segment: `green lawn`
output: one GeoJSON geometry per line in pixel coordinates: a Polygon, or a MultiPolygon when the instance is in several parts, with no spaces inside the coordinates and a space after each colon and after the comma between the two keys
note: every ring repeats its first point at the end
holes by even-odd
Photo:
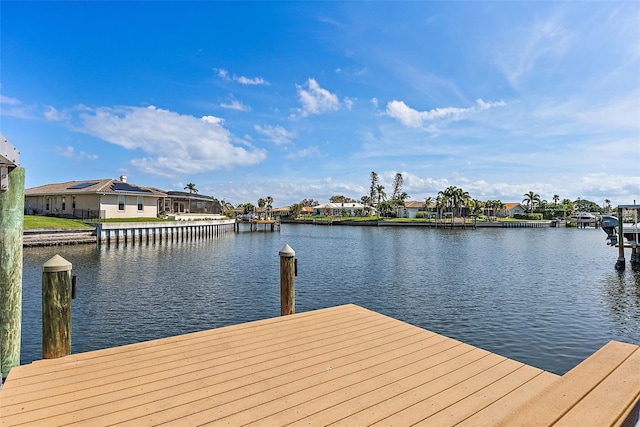
{"type": "MultiPolygon", "coordinates": [[[[93,227],[94,220],[86,222],[78,219],[71,219],[54,217],[40,216],[24,215],[24,229],[65,229],[93,227]]],[[[100,222],[145,222],[168,221],[164,219],[153,217],[148,218],[134,218],[112,219],[104,219],[100,222]]]]}
{"type": "Polygon", "coordinates": [[[82,228],[91,227],[91,225],[76,219],[69,219],[53,217],[40,216],[24,215],[24,229],[54,229],[77,228],[82,228]]]}

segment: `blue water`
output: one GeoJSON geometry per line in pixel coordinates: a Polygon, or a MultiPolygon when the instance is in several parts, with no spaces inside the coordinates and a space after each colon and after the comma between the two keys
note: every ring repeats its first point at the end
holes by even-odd
{"type": "Polygon", "coordinates": [[[73,274],[78,276],[78,296],[72,303],[72,351],[76,353],[271,317],[280,315],[278,251],[287,243],[295,250],[299,265],[296,280],[296,312],[349,303],[353,303],[551,372],[563,374],[612,339],[640,344],[640,274],[628,270],[619,274],[614,268],[618,250],[604,244],[605,233],[595,229],[498,229],[452,230],[397,227],[356,227],[283,224],[281,232],[230,233],[209,240],[129,246],[24,248],[22,364],[41,358],[41,265],[57,253],[73,263],[73,274]]]}

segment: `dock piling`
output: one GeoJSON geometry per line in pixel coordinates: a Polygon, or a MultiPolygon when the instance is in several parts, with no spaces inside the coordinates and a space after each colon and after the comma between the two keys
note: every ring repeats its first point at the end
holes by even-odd
{"type": "MultiPolygon", "coordinates": [[[[24,196],[25,168],[17,167],[12,169],[2,166],[2,180],[3,184],[0,190],[0,320],[0,355],[1,377],[6,378],[12,368],[20,365],[22,305],[23,238],[23,218],[24,196]]],[[[4,153],[0,152],[0,161],[4,153]]]]}
{"type": "Polygon", "coordinates": [[[279,251],[280,260],[280,280],[281,302],[281,315],[286,315],[295,314],[295,251],[287,244],[279,251]]]}
{"type": "Polygon", "coordinates": [[[43,358],[48,359],[60,357],[71,354],[71,308],[72,286],[72,264],[59,255],[55,255],[43,265],[42,284],[42,332],[43,336],[42,343],[43,358]]]}

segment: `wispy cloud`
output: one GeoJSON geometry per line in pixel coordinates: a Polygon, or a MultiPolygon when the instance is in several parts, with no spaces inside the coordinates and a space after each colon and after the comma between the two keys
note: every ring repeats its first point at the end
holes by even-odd
{"type": "Polygon", "coordinates": [[[297,109],[296,112],[293,116],[299,116],[306,117],[310,115],[319,114],[332,111],[336,111],[340,109],[340,102],[337,95],[321,87],[314,78],[309,78],[305,85],[296,85],[299,100],[301,104],[301,108],[297,109]]]}
{"type": "Polygon", "coordinates": [[[286,130],[283,126],[273,126],[269,125],[263,126],[255,125],[254,129],[260,134],[267,137],[270,141],[277,145],[281,145],[290,143],[292,139],[296,136],[295,132],[286,130]]]}
{"type": "Polygon", "coordinates": [[[293,153],[288,154],[286,157],[288,159],[314,158],[324,157],[325,155],[320,151],[319,147],[315,146],[310,146],[306,148],[293,153]]]}
{"type": "Polygon", "coordinates": [[[229,109],[237,111],[241,111],[246,112],[251,111],[251,108],[248,106],[239,101],[232,96],[230,96],[230,101],[221,103],[220,105],[222,108],[229,109]]]}
{"type": "Polygon", "coordinates": [[[500,41],[495,43],[494,55],[498,66],[512,85],[517,85],[521,79],[534,69],[539,62],[547,58],[561,57],[571,48],[575,38],[574,34],[560,22],[560,19],[554,16],[547,19],[534,21],[528,28],[512,28],[507,37],[502,37],[500,41]]]}
{"type": "Polygon", "coordinates": [[[271,84],[262,77],[254,77],[252,78],[244,76],[231,75],[231,77],[226,69],[214,69],[217,73],[218,76],[225,80],[234,81],[243,85],[255,86],[260,85],[265,85],[267,86],[271,84]]]}
{"type": "Polygon", "coordinates": [[[76,152],[73,146],[68,146],[64,147],[56,147],[55,150],[56,154],[61,155],[59,156],[70,158],[76,160],[94,160],[98,159],[98,156],[94,154],[90,154],[82,151],[76,152]]]}
{"type": "Polygon", "coordinates": [[[387,105],[386,114],[390,117],[394,118],[407,127],[420,128],[433,121],[448,122],[459,120],[468,115],[477,112],[487,110],[491,108],[506,105],[505,101],[490,102],[486,102],[481,99],[476,99],[476,105],[467,108],[449,107],[436,108],[428,111],[419,111],[412,108],[407,105],[402,101],[392,100],[387,105]]]}
{"type": "Polygon", "coordinates": [[[125,106],[116,108],[104,107],[93,109],[79,107],[74,112],[74,130],[95,136],[113,144],[132,150],[142,150],[147,156],[133,159],[129,162],[145,173],[168,177],[179,176],[185,173],[196,173],[221,169],[231,169],[236,166],[247,166],[257,164],[266,158],[266,152],[255,148],[248,149],[233,144],[234,137],[223,125],[222,119],[214,116],[205,116],[201,118],[185,115],[151,106],[146,108],[125,106]]]}

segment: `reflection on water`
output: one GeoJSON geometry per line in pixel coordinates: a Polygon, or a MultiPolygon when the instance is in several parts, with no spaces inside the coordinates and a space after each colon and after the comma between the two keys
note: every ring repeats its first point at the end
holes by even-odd
{"type": "Polygon", "coordinates": [[[79,275],[78,296],[73,303],[73,352],[81,352],[244,322],[279,315],[279,251],[287,242],[297,253],[299,274],[296,280],[296,307],[298,312],[347,303],[353,303],[561,375],[612,339],[640,344],[640,276],[630,271],[619,273],[613,269],[618,252],[605,245],[603,231],[590,229],[513,229],[433,230],[429,229],[285,225],[280,233],[244,233],[207,240],[118,247],[92,246],[45,248],[25,248],[22,363],[26,363],[41,357],[41,265],[57,252],[73,264],[73,274],[79,275]]]}

